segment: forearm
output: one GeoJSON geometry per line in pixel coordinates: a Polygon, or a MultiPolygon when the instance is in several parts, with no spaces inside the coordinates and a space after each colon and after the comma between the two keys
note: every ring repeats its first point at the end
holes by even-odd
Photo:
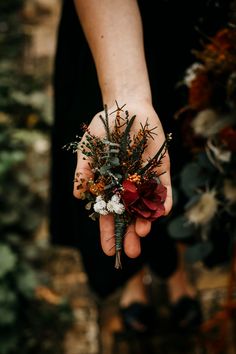
{"type": "Polygon", "coordinates": [[[126,103],[126,97],[129,96],[129,99],[151,102],[151,95],[143,45],[143,40],[142,25],[138,6],[136,0],[75,0],[78,15],[94,59],[96,67],[103,100],[103,102],[112,106],[117,99],[121,104],[126,103]]]}

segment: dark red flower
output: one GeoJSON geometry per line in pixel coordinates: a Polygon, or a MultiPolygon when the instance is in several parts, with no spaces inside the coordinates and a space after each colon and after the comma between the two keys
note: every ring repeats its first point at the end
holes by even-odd
{"type": "Polygon", "coordinates": [[[194,80],[192,80],[191,85],[189,89],[189,104],[192,109],[202,110],[208,106],[211,100],[212,94],[212,88],[206,72],[203,71],[199,73],[198,74],[194,80]]]}
{"type": "Polygon", "coordinates": [[[220,133],[220,137],[222,141],[230,151],[236,152],[236,129],[235,129],[231,127],[227,127],[223,129],[222,129],[220,133]]]}
{"type": "Polygon", "coordinates": [[[166,198],[167,193],[167,189],[162,184],[158,184],[156,180],[152,179],[152,180],[136,185],[136,184],[128,180],[123,181],[123,186],[122,199],[124,203],[126,210],[130,213],[136,217],[144,218],[150,221],[154,221],[165,213],[164,202],[166,198]]]}
{"type": "Polygon", "coordinates": [[[208,45],[207,44],[207,49],[214,52],[219,52],[219,54],[232,49],[235,47],[236,32],[235,29],[232,29],[224,28],[220,30],[216,33],[216,34],[212,39],[212,43],[208,45]]]}

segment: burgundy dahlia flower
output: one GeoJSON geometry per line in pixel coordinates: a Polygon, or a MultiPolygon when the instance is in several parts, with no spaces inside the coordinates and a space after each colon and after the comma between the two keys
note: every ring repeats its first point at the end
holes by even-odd
{"type": "Polygon", "coordinates": [[[131,214],[136,217],[138,217],[152,221],[156,220],[160,216],[164,215],[165,211],[164,204],[166,198],[167,192],[167,188],[153,179],[148,181],[137,185],[129,180],[125,180],[122,185],[123,185],[122,199],[124,203],[126,210],[131,214]]]}

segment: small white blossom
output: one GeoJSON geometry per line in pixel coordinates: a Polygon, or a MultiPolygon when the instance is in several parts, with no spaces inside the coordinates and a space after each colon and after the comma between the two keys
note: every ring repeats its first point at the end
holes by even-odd
{"type": "Polygon", "coordinates": [[[189,87],[190,87],[192,82],[197,76],[198,69],[199,70],[203,68],[203,65],[199,63],[195,63],[189,67],[186,71],[186,73],[184,78],[184,82],[188,88],[189,87]]]}
{"type": "Polygon", "coordinates": [[[100,195],[96,197],[96,203],[103,201],[105,202],[101,195],[100,195]]]}
{"type": "Polygon", "coordinates": [[[221,162],[230,162],[232,154],[231,151],[223,149],[223,148],[219,146],[215,146],[212,142],[213,141],[209,140],[207,142],[207,146],[212,153],[214,155],[215,159],[219,160],[221,162]]]}
{"type": "Polygon", "coordinates": [[[224,195],[227,200],[230,204],[232,204],[236,203],[236,184],[234,180],[232,180],[226,179],[224,182],[223,189],[224,195]]]}
{"type": "Polygon", "coordinates": [[[191,124],[195,134],[198,135],[205,137],[208,137],[217,133],[218,131],[218,127],[220,120],[219,116],[217,114],[214,110],[210,109],[206,109],[199,112],[194,119],[191,124]]]}
{"type": "Polygon", "coordinates": [[[116,202],[114,203],[119,203],[120,201],[120,197],[116,194],[114,194],[111,199],[111,201],[116,202]]]}
{"type": "Polygon", "coordinates": [[[186,212],[186,216],[189,222],[196,225],[205,225],[210,222],[215,215],[217,211],[219,204],[219,202],[216,197],[216,191],[214,190],[210,190],[212,191],[207,191],[202,194],[197,202],[186,212]]]}
{"type": "Polygon", "coordinates": [[[117,194],[113,195],[110,201],[108,201],[107,205],[107,209],[109,212],[113,212],[120,215],[125,211],[125,208],[123,204],[121,203],[120,202],[120,198],[117,194]]]}
{"type": "Polygon", "coordinates": [[[107,207],[107,203],[103,200],[102,196],[98,196],[96,199],[96,202],[93,207],[95,212],[96,212],[102,215],[107,215],[108,213],[107,207]]]}

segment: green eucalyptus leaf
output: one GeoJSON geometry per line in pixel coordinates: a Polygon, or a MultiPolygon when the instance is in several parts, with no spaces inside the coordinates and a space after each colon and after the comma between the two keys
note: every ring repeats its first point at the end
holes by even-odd
{"type": "Polygon", "coordinates": [[[197,203],[201,197],[201,195],[199,194],[195,195],[193,195],[188,201],[185,206],[185,210],[189,209],[190,208],[194,205],[197,204],[197,203]]]}
{"type": "Polygon", "coordinates": [[[111,165],[112,166],[119,166],[120,162],[118,157],[111,157],[109,160],[109,162],[111,165]]]}
{"type": "Polygon", "coordinates": [[[11,248],[4,244],[0,244],[0,278],[4,277],[7,273],[13,270],[14,270],[17,261],[17,257],[16,254],[12,252],[11,248]]]}
{"type": "Polygon", "coordinates": [[[168,231],[171,237],[175,239],[184,239],[192,236],[196,230],[194,226],[188,222],[186,218],[184,216],[181,216],[177,217],[170,222],[168,226],[168,231]]]}
{"type": "Polygon", "coordinates": [[[85,206],[85,209],[88,210],[90,210],[92,208],[93,202],[94,201],[92,201],[88,202],[85,206]]]}
{"type": "Polygon", "coordinates": [[[107,165],[103,165],[99,170],[100,174],[102,175],[106,175],[108,171],[110,168],[111,167],[107,165]]]}
{"type": "Polygon", "coordinates": [[[188,197],[195,195],[197,188],[202,187],[200,186],[205,186],[208,180],[209,180],[209,176],[206,171],[205,171],[195,162],[191,162],[184,167],[181,173],[181,178],[180,182],[181,188],[188,197]]]}
{"type": "Polygon", "coordinates": [[[196,158],[197,159],[197,163],[203,168],[208,170],[208,173],[213,174],[211,173],[215,173],[216,168],[215,167],[210,161],[207,155],[206,156],[206,152],[201,152],[203,153],[199,153],[196,158]]]}
{"type": "Polygon", "coordinates": [[[187,247],[185,254],[185,258],[188,263],[192,263],[203,260],[205,258],[212,252],[213,247],[211,242],[207,241],[199,243],[198,243],[194,245],[190,246],[187,247]]]}
{"type": "Polygon", "coordinates": [[[114,173],[115,177],[120,181],[122,180],[122,175],[118,173],[114,173]]]}
{"type": "Polygon", "coordinates": [[[90,217],[93,221],[95,221],[99,218],[99,214],[95,212],[94,212],[88,216],[90,217]]]}

